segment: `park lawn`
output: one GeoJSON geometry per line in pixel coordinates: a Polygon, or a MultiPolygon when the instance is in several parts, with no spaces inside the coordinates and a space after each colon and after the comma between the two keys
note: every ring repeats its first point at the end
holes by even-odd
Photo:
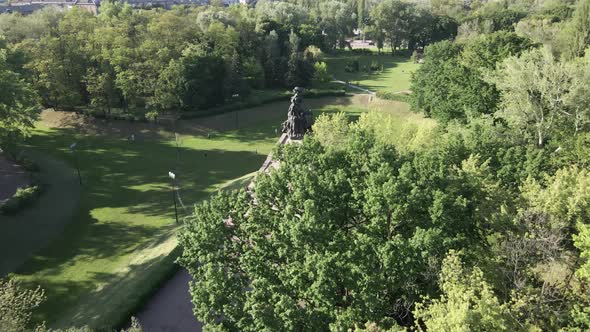
{"type": "MultiPolygon", "coordinates": [[[[60,236],[47,247],[34,255],[12,276],[30,286],[40,285],[45,289],[47,300],[41,307],[36,319],[54,327],[63,327],[87,325],[97,328],[110,327],[121,323],[142,303],[145,298],[173,269],[173,262],[178,227],[175,223],[168,171],[176,172],[182,203],[178,210],[183,215],[191,214],[193,203],[204,199],[224,186],[240,186],[248,180],[239,178],[258,169],[278,139],[274,131],[285,117],[288,102],[280,102],[242,111],[206,118],[181,122],[177,129],[180,134],[178,147],[173,133],[158,129],[138,130],[146,125],[130,123],[123,125],[97,121],[92,131],[85,131],[78,126],[63,128],[53,128],[39,122],[27,149],[64,161],[73,168],[76,154],[69,149],[71,142],[77,142],[77,153],[83,181],[79,201],[72,218],[60,236]],[[136,133],[135,143],[127,140],[129,133],[136,133]]],[[[325,98],[310,100],[306,104],[317,113],[343,111],[355,116],[366,110],[367,96],[354,96],[343,98],[325,98]]]]}
{"type": "Polygon", "coordinates": [[[418,69],[419,64],[414,63],[409,57],[403,56],[393,56],[390,54],[380,54],[374,53],[370,55],[362,55],[349,52],[342,52],[334,56],[330,56],[325,58],[330,73],[335,79],[349,82],[375,92],[387,92],[391,93],[410,90],[411,84],[411,74],[418,69]],[[358,58],[360,70],[358,72],[350,73],[345,71],[346,64],[350,61],[358,58]],[[372,72],[369,70],[371,63],[376,63],[379,67],[383,66],[383,70],[372,72]]]}

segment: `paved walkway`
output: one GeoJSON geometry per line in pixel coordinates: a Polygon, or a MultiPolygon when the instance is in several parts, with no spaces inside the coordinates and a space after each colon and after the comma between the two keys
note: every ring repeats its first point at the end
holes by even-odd
{"type": "Polygon", "coordinates": [[[45,190],[34,205],[12,216],[0,215],[0,277],[15,270],[19,266],[32,254],[42,249],[61,234],[64,228],[72,219],[73,214],[76,213],[81,190],[74,170],[62,161],[56,160],[42,153],[34,151],[28,151],[26,155],[40,166],[40,180],[46,185],[45,190]]]}
{"type": "Polygon", "coordinates": [[[0,152],[0,202],[1,202],[13,196],[16,192],[17,188],[25,186],[29,184],[29,178],[24,169],[5,156],[0,152]]]}
{"type": "Polygon", "coordinates": [[[144,332],[201,332],[203,324],[197,321],[192,311],[193,306],[191,300],[189,292],[189,282],[192,278],[185,269],[182,269],[160,289],[141,312],[136,315],[144,332]]]}
{"type": "MultiPolygon", "coordinates": [[[[197,321],[192,311],[193,307],[189,292],[189,282],[192,278],[185,269],[182,269],[167,281],[149,301],[146,305],[136,316],[144,332],[202,332],[203,323],[197,321]]],[[[260,172],[266,172],[274,165],[271,152],[261,167],[260,172]]],[[[289,140],[286,134],[282,134],[278,141],[278,144],[287,144],[289,140]]],[[[253,186],[253,181],[249,187],[253,186]]]]}
{"type": "Polygon", "coordinates": [[[372,95],[376,95],[376,92],[363,88],[359,86],[348,83],[344,81],[338,80],[335,79],[334,82],[341,84],[343,84],[351,88],[367,93],[372,95]]]}

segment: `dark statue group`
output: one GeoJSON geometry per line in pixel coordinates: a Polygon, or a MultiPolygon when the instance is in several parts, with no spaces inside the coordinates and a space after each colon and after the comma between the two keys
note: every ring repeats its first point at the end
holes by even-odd
{"type": "Polygon", "coordinates": [[[294,95],[291,99],[291,104],[288,113],[288,119],[282,124],[282,132],[288,135],[289,139],[301,140],[306,132],[310,130],[313,124],[313,115],[311,110],[306,110],[304,109],[302,96],[303,90],[297,86],[293,91],[294,95]]]}

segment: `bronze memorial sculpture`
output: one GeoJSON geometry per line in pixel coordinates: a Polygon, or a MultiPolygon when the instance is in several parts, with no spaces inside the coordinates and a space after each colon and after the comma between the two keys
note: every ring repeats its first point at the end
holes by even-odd
{"type": "Polygon", "coordinates": [[[295,87],[293,91],[294,95],[291,99],[291,104],[288,113],[288,119],[282,124],[282,132],[288,135],[289,138],[298,140],[302,139],[305,133],[310,130],[313,124],[313,115],[311,110],[305,110],[303,106],[303,101],[301,96],[303,91],[300,87],[295,87]]]}

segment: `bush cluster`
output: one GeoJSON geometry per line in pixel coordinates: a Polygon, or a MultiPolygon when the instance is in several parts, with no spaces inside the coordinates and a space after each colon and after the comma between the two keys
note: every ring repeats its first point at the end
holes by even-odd
{"type": "Polygon", "coordinates": [[[42,187],[39,185],[33,185],[33,186],[22,188],[18,188],[16,193],[1,206],[0,207],[0,211],[2,214],[9,215],[15,214],[20,211],[24,208],[32,204],[40,195],[42,191],[42,187]]]}

